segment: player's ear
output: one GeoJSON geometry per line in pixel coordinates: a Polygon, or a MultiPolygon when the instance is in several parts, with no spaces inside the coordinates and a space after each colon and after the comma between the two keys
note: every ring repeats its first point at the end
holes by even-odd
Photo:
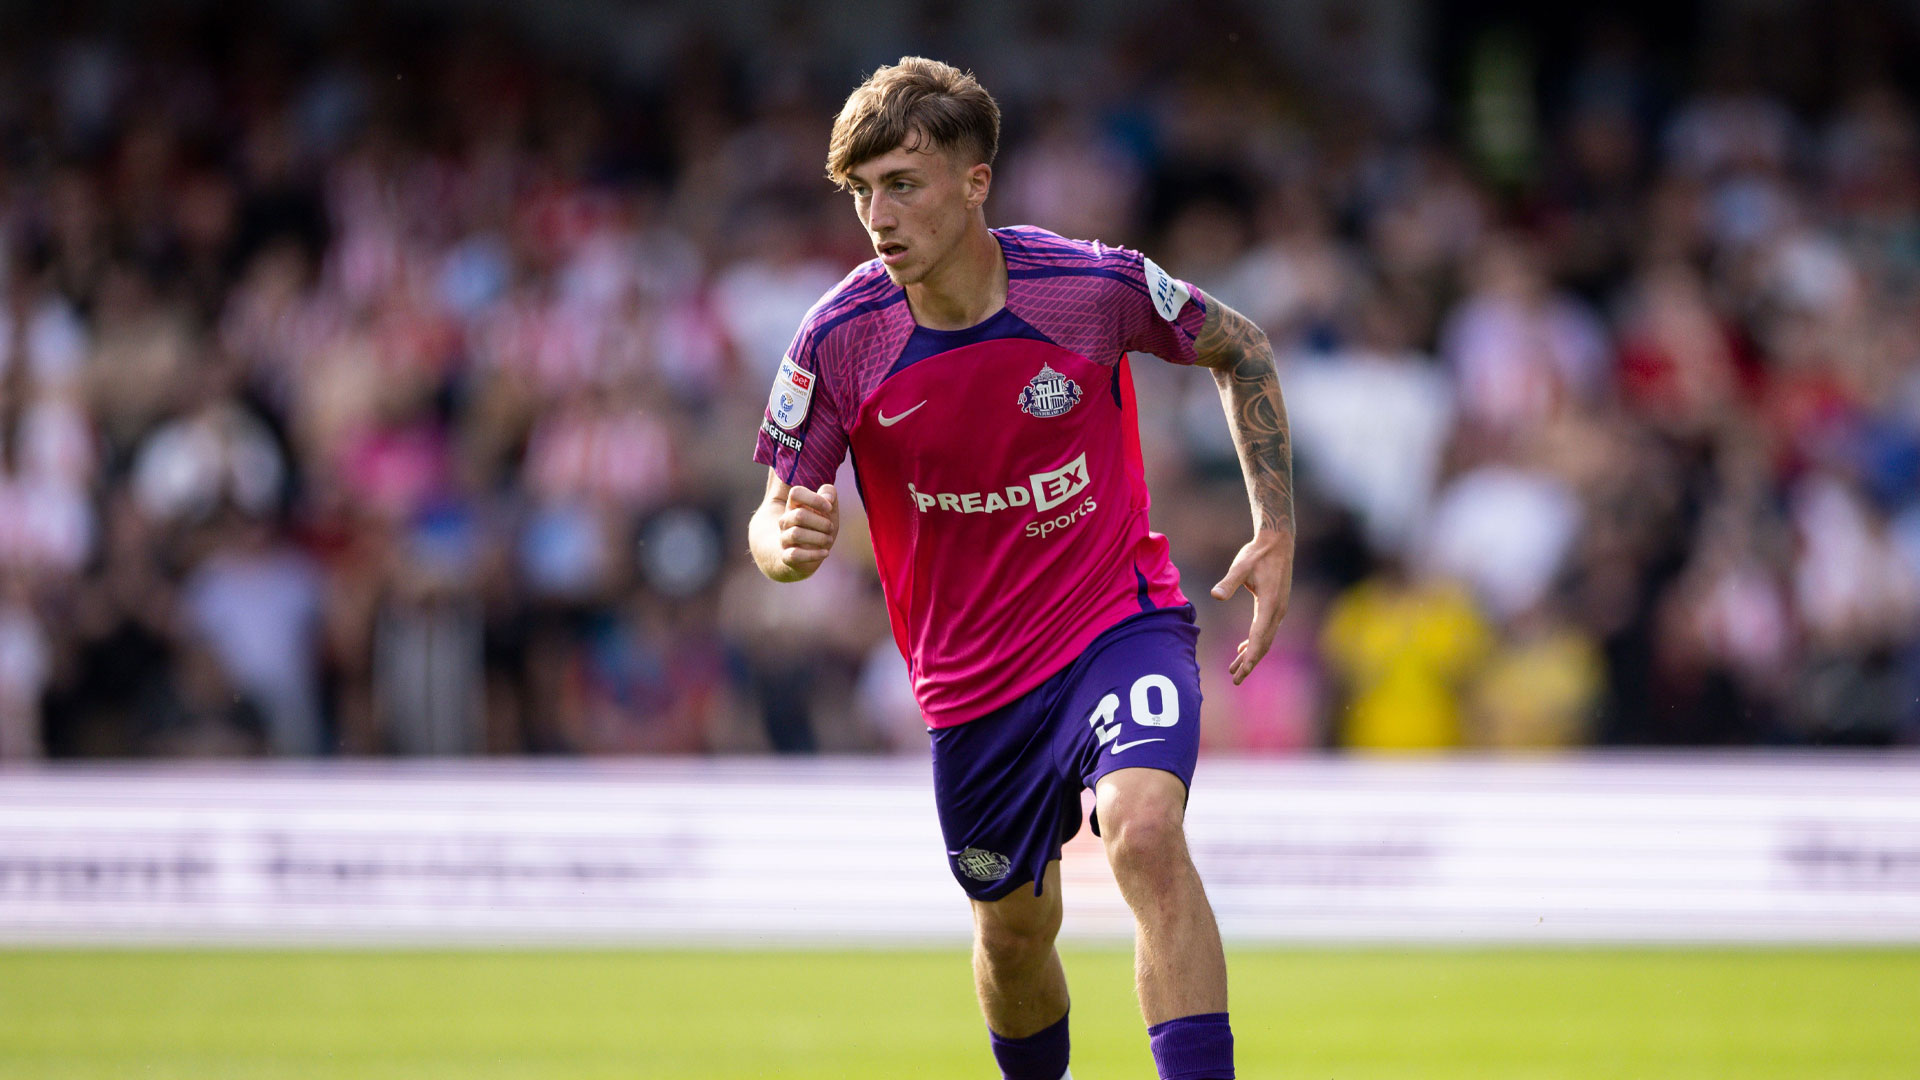
{"type": "Polygon", "coordinates": [[[967,208],[972,209],[980,208],[987,199],[992,179],[992,167],[985,163],[976,163],[967,170],[965,177],[967,192],[967,208]]]}

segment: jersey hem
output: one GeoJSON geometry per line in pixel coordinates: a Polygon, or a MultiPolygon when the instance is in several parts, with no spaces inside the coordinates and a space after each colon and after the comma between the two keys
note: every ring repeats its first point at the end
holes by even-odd
{"type": "Polygon", "coordinates": [[[1078,663],[1092,644],[1104,636],[1121,630],[1131,623],[1169,612],[1179,612],[1189,624],[1197,622],[1197,614],[1191,601],[1182,597],[1179,603],[1130,612],[1098,628],[1067,650],[1069,657],[1066,662],[1046,670],[1030,680],[1022,680],[1009,692],[987,699],[991,703],[983,707],[969,707],[969,715],[955,719],[937,720],[923,710],[923,718],[929,731],[949,729],[979,720],[1017,700],[1078,663]]]}

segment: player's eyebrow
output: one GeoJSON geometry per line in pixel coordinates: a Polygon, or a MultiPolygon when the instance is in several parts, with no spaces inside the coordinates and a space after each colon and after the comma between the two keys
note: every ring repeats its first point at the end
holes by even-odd
{"type": "MultiPolygon", "coordinates": [[[[911,167],[893,169],[879,177],[869,186],[880,186],[896,178],[907,176],[917,179],[918,169],[911,167]]],[[[850,182],[858,184],[868,183],[857,174],[849,174],[850,182]]]]}

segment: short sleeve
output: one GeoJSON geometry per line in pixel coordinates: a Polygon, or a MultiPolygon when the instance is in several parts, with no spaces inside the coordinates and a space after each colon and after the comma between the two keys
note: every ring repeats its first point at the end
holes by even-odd
{"type": "Polygon", "coordinates": [[[810,326],[804,326],[778,367],[756,442],[754,461],[771,467],[782,480],[790,485],[814,488],[833,480],[846,453],[848,441],[846,427],[820,355],[819,340],[810,326]]]}
{"type": "Polygon", "coordinates": [[[1113,274],[1112,300],[1119,324],[1123,349],[1150,353],[1175,364],[1193,364],[1198,360],[1194,345],[1204,323],[1210,301],[1197,287],[1174,277],[1139,252],[1123,248],[1107,248],[1104,252],[1113,274]]]}

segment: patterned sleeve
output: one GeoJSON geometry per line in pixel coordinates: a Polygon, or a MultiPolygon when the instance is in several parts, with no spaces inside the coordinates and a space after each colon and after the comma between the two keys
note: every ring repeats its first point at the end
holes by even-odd
{"type": "Polygon", "coordinates": [[[1122,349],[1150,353],[1175,364],[1194,364],[1198,358],[1193,346],[1202,327],[1210,300],[1195,286],[1174,277],[1139,252],[1123,248],[1105,248],[1103,253],[1112,272],[1111,301],[1119,323],[1122,349]]]}
{"type": "Polygon", "coordinates": [[[821,342],[811,322],[803,326],[780,364],[758,434],[753,460],[773,468],[782,480],[791,485],[815,489],[833,479],[847,451],[847,434],[822,355],[821,342]]]}

